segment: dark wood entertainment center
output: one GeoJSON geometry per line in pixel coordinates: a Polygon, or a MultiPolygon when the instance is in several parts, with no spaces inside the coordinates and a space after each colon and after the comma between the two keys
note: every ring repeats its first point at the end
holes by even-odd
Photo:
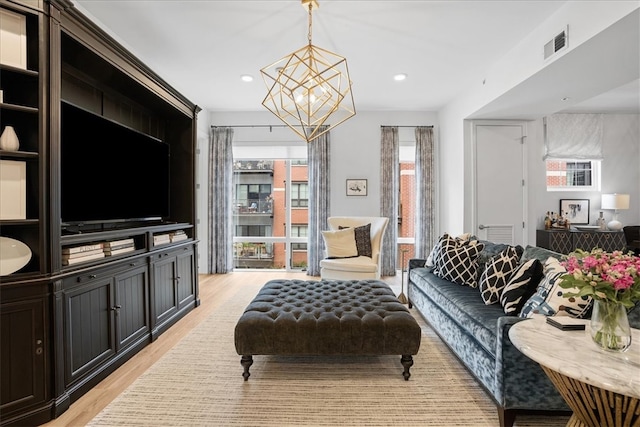
{"type": "MultiPolygon", "coordinates": [[[[67,410],[72,403],[201,303],[198,294],[195,181],[197,113],[201,110],[88,19],[68,0],[0,0],[0,12],[25,20],[26,67],[0,64],[0,130],[13,125],[20,140],[20,151],[0,151],[0,159],[26,164],[26,217],[21,219],[0,219],[0,235],[25,243],[33,253],[29,263],[17,271],[0,277],[0,343],[1,359],[0,425],[35,425],[47,422],[67,410]],[[168,145],[168,216],[156,218],[110,218],[85,224],[63,222],[64,203],[74,203],[74,213],[82,215],[82,200],[65,199],[63,190],[62,151],[64,126],[82,126],[82,123],[63,123],[62,105],[70,105],[168,145]],[[127,251],[77,263],[69,263],[66,253],[87,247],[127,241],[127,251]]],[[[92,147],[91,129],[87,129],[87,156],[97,155],[107,147],[92,147]]],[[[159,165],[140,163],[138,173],[150,172],[159,165]]],[[[144,193],[145,187],[131,181],[133,189],[144,193]]],[[[127,173],[116,169],[109,173],[127,173]]]]}

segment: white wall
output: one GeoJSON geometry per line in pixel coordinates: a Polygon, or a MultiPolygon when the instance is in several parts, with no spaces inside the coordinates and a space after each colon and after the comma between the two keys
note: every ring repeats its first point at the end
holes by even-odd
{"type": "MultiPolygon", "coordinates": [[[[384,125],[395,126],[436,126],[435,135],[437,140],[437,118],[434,112],[380,112],[359,112],[352,118],[331,130],[330,172],[331,188],[331,215],[377,216],[380,212],[380,127],[384,125]],[[368,179],[368,195],[364,197],[346,197],[346,180],[351,178],[368,179]]],[[[199,247],[199,273],[206,273],[208,256],[206,244],[208,234],[207,223],[207,166],[209,130],[208,125],[223,126],[254,125],[279,125],[283,124],[269,112],[203,112],[199,119],[199,156],[197,161],[199,166],[198,213],[198,235],[203,242],[199,247]],[[205,122],[209,122],[206,128],[200,125],[205,122]]],[[[296,150],[301,144],[306,150],[305,144],[294,132],[286,128],[243,128],[239,127],[234,130],[234,140],[245,146],[265,147],[274,143],[287,145],[290,150],[296,150]]],[[[401,132],[401,138],[411,138],[413,132],[401,132]]]]}
{"type": "MultiPolygon", "coordinates": [[[[436,113],[432,112],[361,112],[332,131],[331,170],[332,191],[331,198],[331,215],[376,215],[379,211],[379,169],[380,125],[435,125],[437,149],[438,186],[437,209],[437,234],[447,231],[455,234],[464,232],[470,223],[471,208],[469,187],[473,184],[468,173],[471,142],[466,121],[476,112],[549,65],[560,60],[578,46],[638,8],[638,1],[582,1],[568,2],[536,30],[518,44],[470,87],[462,91],[459,97],[436,113]],[[565,52],[545,62],[541,54],[541,47],[567,25],[570,29],[569,46],[565,52]],[[344,187],[346,178],[365,178],[369,180],[369,194],[366,198],[346,197],[344,187]]],[[[631,209],[620,214],[622,223],[640,223],[640,134],[637,116],[629,117],[620,115],[608,118],[605,133],[605,160],[603,164],[603,192],[625,192],[631,194],[631,209]]],[[[207,215],[206,162],[209,134],[208,125],[281,124],[270,112],[224,113],[202,111],[199,122],[199,140],[200,154],[198,160],[200,172],[198,195],[198,235],[204,242],[207,238],[206,221],[207,215]]],[[[557,210],[558,202],[563,194],[546,192],[542,146],[541,115],[533,120],[528,130],[529,150],[529,222],[536,222],[536,226],[529,226],[529,243],[534,244],[537,225],[546,210],[557,210]]],[[[206,272],[206,243],[199,246],[200,272],[206,272]]],[[[590,194],[592,222],[599,209],[599,195],[590,194]]],[[[547,111],[543,114],[551,114],[558,111],[547,111]]]]}
{"type": "MultiPolygon", "coordinates": [[[[594,225],[600,211],[601,193],[623,193],[630,194],[630,210],[620,211],[619,218],[623,225],[640,225],[640,169],[637,165],[640,161],[640,115],[634,114],[604,115],[603,154],[601,184],[601,192],[546,192],[543,128],[542,120],[531,121],[528,127],[528,176],[529,220],[532,225],[529,229],[529,242],[534,245],[536,229],[542,227],[544,216],[547,211],[559,211],[559,199],[590,199],[590,223],[594,225]]],[[[603,211],[605,219],[609,221],[612,216],[612,211],[603,211]]]]}
{"type": "MultiPolygon", "coordinates": [[[[441,219],[439,232],[445,230],[452,233],[463,233],[470,223],[471,208],[469,192],[464,190],[472,185],[471,176],[464,172],[470,170],[469,163],[471,142],[464,122],[484,106],[555,61],[560,60],[578,46],[638,8],[638,2],[609,1],[611,2],[595,1],[591,2],[568,2],[536,30],[515,46],[512,50],[484,75],[479,75],[476,83],[462,92],[462,95],[438,112],[438,119],[440,127],[440,195],[439,214],[441,219]],[[566,25],[570,28],[570,40],[568,49],[555,59],[545,62],[541,54],[541,46],[566,25]]],[[[529,207],[536,204],[530,200],[529,207]]],[[[550,114],[557,111],[549,111],[545,114],[550,114]]],[[[498,120],[504,117],[493,117],[498,120]]]]}

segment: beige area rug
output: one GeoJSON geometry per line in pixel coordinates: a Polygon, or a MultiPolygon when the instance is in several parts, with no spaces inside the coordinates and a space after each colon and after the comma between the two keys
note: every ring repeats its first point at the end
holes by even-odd
{"type": "MultiPolygon", "coordinates": [[[[235,323],[263,284],[248,285],[193,330],[91,421],[89,426],[397,426],[498,426],[497,410],[491,400],[417,313],[412,310],[422,327],[423,333],[419,353],[415,356],[410,381],[403,380],[400,356],[330,358],[255,356],[249,380],[243,382],[240,358],[235,351],[233,336],[235,323]]],[[[516,421],[518,427],[531,426],[558,427],[567,425],[568,417],[523,416],[516,421]]]]}

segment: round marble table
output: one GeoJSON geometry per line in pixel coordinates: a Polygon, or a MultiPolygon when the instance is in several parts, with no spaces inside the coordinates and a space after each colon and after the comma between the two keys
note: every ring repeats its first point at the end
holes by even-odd
{"type": "Polygon", "coordinates": [[[589,332],[589,320],[582,320],[586,326],[585,330],[575,331],[563,331],[546,323],[545,317],[539,316],[519,322],[510,329],[509,336],[514,345],[524,354],[539,364],[554,384],[574,413],[566,426],[591,426],[595,427],[616,426],[640,426],[640,330],[632,329],[632,344],[626,352],[620,353],[603,351],[592,342],[589,332]]]}

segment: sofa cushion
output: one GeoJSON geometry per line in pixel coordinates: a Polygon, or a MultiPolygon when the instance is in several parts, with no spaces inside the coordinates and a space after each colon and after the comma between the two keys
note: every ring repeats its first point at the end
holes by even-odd
{"type": "Polygon", "coordinates": [[[440,278],[425,268],[411,269],[410,279],[413,284],[418,287],[458,325],[477,340],[487,352],[495,357],[497,345],[496,340],[496,329],[497,319],[504,315],[502,308],[496,304],[489,306],[485,305],[477,289],[465,286],[459,286],[447,280],[440,278]]]}
{"type": "Polygon", "coordinates": [[[546,316],[563,315],[579,318],[583,318],[589,315],[592,303],[591,297],[564,298],[564,294],[569,293],[577,293],[579,290],[575,288],[562,289],[558,284],[562,281],[561,277],[567,272],[565,267],[561,264],[559,260],[550,256],[544,264],[544,276],[538,285],[535,293],[527,300],[520,313],[519,317],[531,317],[536,314],[541,314],[546,316]]]}
{"type": "Polygon", "coordinates": [[[520,263],[523,263],[531,259],[537,259],[543,264],[549,257],[553,257],[560,260],[566,257],[566,255],[556,252],[544,248],[527,245],[521,257],[520,263]]]}
{"type": "MultiPolygon", "coordinates": [[[[357,251],[358,256],[372,257],[371,235],[370,231],[371,225],[370,223],[365,225],[356,227],[354,229],[355,236],[355,240],[357,251]]],[[[350,227],[339,226],[339,229],[345,229],[350,227]]]]}
{"type": "Polygon", "coordinates": [[[512,274],[500,297],[500,303],[506,315],[517,316],[520,312],[522,307],[535,291],[538,284],[542,276],[543,268],[542,263],[538,260],[534,258],[519,265],[512,274]]]}
{"type": "Polygon", "coordinates": [[[322,234],[327,252],[327,258],[342,258],[357,257],[358,255],[357,247],[355,241],[355,232],[353,228],[348,228],[340,230],[322,231],[322,234]]]}
{"type": "Polygon", "coordinates": [[[360,256],[358,257],[324,259],[320,261],[320,267],[329,269],[348,272],[371,273],[375,273],[379,267],[371,258],[360,256]]]}
{"type": "Polygon", "coordinates": [[[482,250],[484,245],[476,240],[462,242],[450,238],[442,241],[442,248],[435,264],[434,273],[441,278],[445,279],[458,284],[473,287],[477,287],[477,259],[478,255],[482,250]]]}
{"type": "Polygon", "coordinates": [[[482,300],[488,305],[498,303],[501,295],[513,271],[518,267],[519,256],[514,246],[508,246],[488,261],[480,277],[479,284],[482,300]]]}

